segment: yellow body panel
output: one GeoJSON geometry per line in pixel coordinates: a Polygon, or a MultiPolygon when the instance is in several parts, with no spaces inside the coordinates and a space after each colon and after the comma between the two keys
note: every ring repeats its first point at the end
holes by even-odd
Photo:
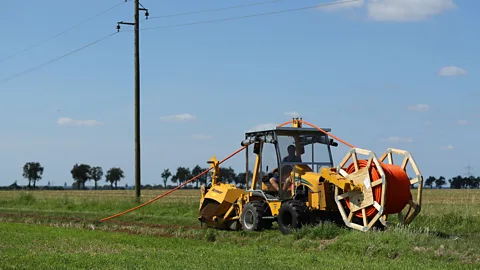
{"type": "Polygon", "coordinates": [[[281,205],[281,201],[270,201],[268,202],[271,212],[272,212],[272,216],[277,216],[279,214],[279,210],[281,205]]]}
{"type": "Polygon", "coordinates": [[[332,196],[331,193],[330,187],[331,187],[329,183],[320,183],[319,188],[318,186],[318,191],[314,192],[309,192],[308,203],[307,201],[307,206],[311,207],[312,209],[324,211],[327,210],[334,210],[336,206],[332,196]]]}
{"type": "Polygon", "coordinates": [[[208,191],[205,192],[205,188],[202,184],[199,219],[201,220],[210,226],[223,227],[227,225],[227,221],[237,220],[239,218],[237,210],[241,210],[242,204],[241,199],[247,192],[242,189],[238,189],[234,184],[217,183],[216,185],[211,187],[208,191]],[[204,204],[207,199],[209,203],[204,204]]]}
{"type": "Polygon", "coordinates": [[[223,202],[234,203],[242,194],[246,194],[246,193],[243,189],[239,189],[234,186],[236,185],[230,184],[219,183],[216,185],[211,187],[211,189],[206,193],[205,198],[207,199],[211,199],[215,200],[219,202],[223,202]]]}

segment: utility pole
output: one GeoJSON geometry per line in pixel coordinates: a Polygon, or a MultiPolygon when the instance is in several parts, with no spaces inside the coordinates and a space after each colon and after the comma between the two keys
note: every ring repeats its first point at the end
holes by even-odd
{"type": "Polygon", "coordinates": [[[135,137],[135,186],[136,201],[140,203],[141,191],[141,162],[140,125],[140,53],[139,44],[140,46],[139,37],[139,24],[140,26],[139,14],[140,10],[145,11],[146,20],[148,18],[149,14],[147,9],[142,6],[139,2],[139,0],[134,0],[134,23],[124,22],[122,21],[117,23],[117,31],[120,31],[120,24],[133,25],[134,27],[134,95],[134,117],[135,125],[134,129],[135,137]]]}

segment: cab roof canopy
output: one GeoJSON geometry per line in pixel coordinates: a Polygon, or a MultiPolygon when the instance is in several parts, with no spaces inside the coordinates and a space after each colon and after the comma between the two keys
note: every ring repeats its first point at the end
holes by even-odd
{"type": "MultiPolygon", "coordinates": [[[[307,127],[302,127],[298,128],[294,127],[275,127],[277,128],[255,131],[249,131],[245,132],[245,139],[248,139],[254,137],[260,137],[271,136],[274,134],[282,136],[297,135],[308,135],[312,136],[313,135],[317,136],[322,135],[326,135],[323,132],[314,128],[307,127]]],[[[329,132],[332,130],[329,128],[322,128],[325,132],[329,132]]]]}
{"type": "MultiPolygon", "coordinates": [[[[257,131],[247,131],[245,134],[245,139],[241,143],[242,146],[247,146],[252,143],[263,141],[265,143],[271,143],[276,144],[277,142],[278,136],[297,136],[301,137],[306,136],[310,137],[315,137],[319,139],[322,144],[327,142],[328,135],[321,131],[315,128],[293,127],[275,127],[275,128],[257,131]]],[[[332,130],[328,128],[322,128],[325,132],[329,132],[332,130]]],[[[333,145],[333,140],[331,140],[330,144],[333,145]]]]}

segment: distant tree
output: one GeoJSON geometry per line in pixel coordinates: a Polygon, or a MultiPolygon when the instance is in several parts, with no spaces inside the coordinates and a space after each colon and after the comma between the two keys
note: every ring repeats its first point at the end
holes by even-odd
{"type": "Polygon", "coordinates": [[[179,184],[180,183],[178,178],[177,175],[173,175],[171,179],[172,183],[176,183],[178,188],[179,184]]]}
{"type": "Polygon", "coordinates": [[[86,164],[80,164],[80,166],[77,162],[73,167],[71,171],[72,178],[77,182],[77,185],[78,189],[85,189],[85,184],[88,180],[92,179],[91,176],[91,166],[86,164]]]}
{"type": "Polygon", "coordinates": [[[113,184],[115,184],[115,189],[117,189],[117,187],[118,181],[119,181],[124,178],[124,173],[122,169],[117,167],[113,167],[108,170],[106,174],[106,181],[110,182],[112,190],[113,188],[113,184]]]}
{"type": "Polygon", "coordinates": [[[177,171],[174,177],[175,177],[179,184],[179,185],[182,184],[191,178],[191,173],[189,168],[183,167],[179,167],[178,166],[177,171]]]}
{"type": "Polygon", "coordinates": [[[14,190],[21,189],[21,187],[17,184],[17,180],[15,180],[15,182],[8,187],[8,189],[12,189],[14,190]]]}
{"type": "Polygon", "coordinates": [[[42,174],[43,176],[44,169],[39,162],[28,162],[24,165],[23,170],[23,177],[27,179],[28,179],[29,183],[28,186],[30,189],[31,183],[32,181],[33,183],[33,187],[35,190],[36,184],[36,182],[42,179],[42,174]]]}
{"type": "Polygon", "coordinates": [[[476,184],[476,178],[473,176],[468,177],[464,178],[465,184],[465,186],[471,188],[475,188],[476,184]]]}
{"type": "Polygon", "coordinates": [[[465,186],[465,182],[463,177],[459,175],[457,176],[452,178],[447,181],[450,183],[450,188],[453,189],[457,189],[464,188],[465,186]]]}
{"type": "Polygon", "coordinates": [[[228,168],[224,167],[221,167],[220,169],[219,182],[230,183],[235,183],[236,175],[236,174],[233,168],[229,167],[228,168]]]}
{"type": "Polygon", "coordinates": [[[78,181],[75,181],[73,182],[71,187],[73,188],[71,189],[80,189],[80,185],[78,181]]]}
{"type": "Polygon", "coordinates": [[[103,169],[101,167],[97,166],[96,167],[92,167],[90,170],[90,175],[91,179],[95,182],[95,190],[97,190],[97,182],[101,180],[103,176],[103,169]]]}
{"type": "Polygon", "coordinates": [[[167,186],[168,179],[172,176],[172,175],[168,168],[166,170],[165,168],[161,175],[162,178],[164,183],[164,188],[168,187],[167,186]]]}
{"type": "Polygon", "coordinates": [[[433,184],[436,180],[436,178],[432,176],[429,176],[425,181],[425,186],[429,186],[431,189],[433,184]]]}
{"type": "Polygon", "coordinates": [[[477,178],[474,178],[473,184],[473,188],[480,188],[480,177],[475,177],[477,178]]]}
{"type": "MultiPolygon", "coordinates": [[[[199,188],[199,184],[206,184],[208,176],[208,174],[206,173],[197,178],[197,180],[195,180],[196,184],[196,188],[198,189],[199,188]]],[[[203,168],[198,165],[196,165],[192,170],[192,177],[194,177],[201,174],[202,173],[208,169],[203,168]]]]}
{"type": "Polygon", "coordinates": [[[246,178],[246,173],[244,172],[238,174],[235,178],[235,184],[240,186],[242,188],[246,187],[247,183],[251,183],[251,181],[253,178],[253,174],[249,169],[249,175],[248,182],[246,178]]]}
{"type": "Polygon", "coordinates": [[[200,184],[208,185],[206,184],[209,182],[211,182],[211,179],[212,171],[209,171],[209,172],[204,175],[205,176],[200,177],[200,184]]]}
{"type": "Polygon", "coordinates": [[[435,180],[435,183],[436,187],[441,189],[444,184],[446,184],[446,182],[445,177],[441,176],[439,178],[435,180]]]}

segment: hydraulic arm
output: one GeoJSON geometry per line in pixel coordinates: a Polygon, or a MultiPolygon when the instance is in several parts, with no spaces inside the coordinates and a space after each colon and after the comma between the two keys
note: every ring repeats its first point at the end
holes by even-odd
{"type": "Polygon", "coordinates": [[[362,191],[363,185],[361,184],[355,184],[353,180],[348,179],[344,177],[337,172],[336,168],[325,168],[325,167],[321,169],[321,174],[320,181],[323,182],[328,182],[338,187],[343,190],[350,191],[362,191]]]}

